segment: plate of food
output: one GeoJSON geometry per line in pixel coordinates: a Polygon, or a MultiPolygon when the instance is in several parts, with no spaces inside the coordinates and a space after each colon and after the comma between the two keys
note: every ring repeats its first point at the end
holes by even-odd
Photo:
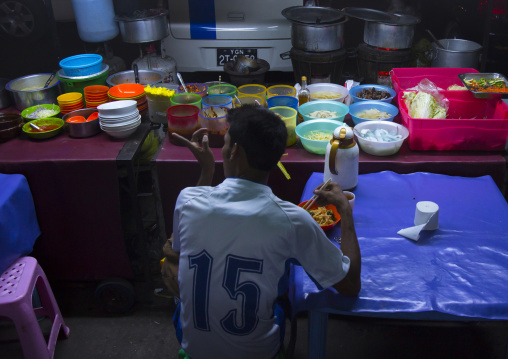
{"type": "MultiPolygon", "coordinates": [[[[326,206],[318,206],[314,204],[307,210],[309,213],[320,226],[324,231],[330,230],[339,222],[341,218],[335,206],[330,204],[326,206]]],[[[303,207],[309,201],[306,201],[299,204],[298,207],[303,207]]]]}
{"type": "Polygon", "coordinates": [[[473,93],[475,97],[482,98],[499,97],[499,95],[508,94],[508,81],[502,74],[496,73],[463,73],[458,75],[461,80],[467,89],[473,93]]]}

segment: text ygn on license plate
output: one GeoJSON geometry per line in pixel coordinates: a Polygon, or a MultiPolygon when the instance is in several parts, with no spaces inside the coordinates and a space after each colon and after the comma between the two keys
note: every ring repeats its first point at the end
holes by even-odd
{"type": "Polygon", "coordinates": [[[217,48],[217,66],[222,66],[226,63],[230,61],[235,60],[238,55],[243,55],[250,58],[254,60],[257,59],[257,49],[253,49],[237,48],[236,49],[230,48],[217,48]]]}

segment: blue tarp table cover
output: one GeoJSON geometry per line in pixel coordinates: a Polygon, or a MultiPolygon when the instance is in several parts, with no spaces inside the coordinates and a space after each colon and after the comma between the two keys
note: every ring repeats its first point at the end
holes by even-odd
{"type": "MultiPolygon", "coordinates": [[[[294,314],[301,311],[311,311],[403,319],[508,320],[508,205],[498,188],[489,176],[469,178],[423,173],[417,173],[402,175],[386,171],[378,173],[360,175],[358,186],[354,191],[356,198],[353,214],[362,256],[362,288],[358,297],[350,298],[342,297],[333,289],[318,290],[300,266],[293,266],[290,281],[290,297],[294,314]],[[439,205],[439,229],[434,231],[422,231],[419,241],[415,242],[396,234],[399,229],[413,226],[416,203],[420,201],[433,201],[439,205]]],[[[312,196],[312,190],[323,181],[323,173],[313,173],[307,183],[302,196],[302,202],[312,196]]],[[[340,235],[339,225],[326,234],[331,238],[340,235]]]]}
{"type": "Polygon", "coordinates": [[[40,234],[39,226],[37,220],[34,204],[31,192],[26,179],[23,175],[15,174],[8,175],[4,174],[0,174],[0,271],[3,271],[19,257],[29,254],[32,250],[35,241],[40,234]]]}

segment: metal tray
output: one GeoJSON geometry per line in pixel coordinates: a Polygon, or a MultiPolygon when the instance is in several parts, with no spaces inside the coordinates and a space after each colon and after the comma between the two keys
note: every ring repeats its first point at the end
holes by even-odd
{"type": "Polygon", "coordinates": [[[502,79],[508,88],[508,82],[506,78],[502,74],[496,73],[461,73],[463,74],[458,74],[458,76],[464,85],[469,91],[473,93],[475,97],[480,98],[500,98],[501,95],[508,95],[508,91],[502,92],[483,91],[479,91],[471,87],[465,80],[476,80],[487,79],[485,80],[494,79],[502,79]]]}

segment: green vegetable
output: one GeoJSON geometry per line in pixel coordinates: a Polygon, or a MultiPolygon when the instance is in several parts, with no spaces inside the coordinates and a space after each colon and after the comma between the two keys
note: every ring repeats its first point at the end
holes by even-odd
{"type": "Polygon", "coordinates": [[[413,118],[438,119],[442,119],[446,118],[446,109],[440,106],[438,102],[434,98],[431,94],[421,91],[416,93],[412,92],[404,92],[404,100],[409,112],[409,115],[413,118]]]}

